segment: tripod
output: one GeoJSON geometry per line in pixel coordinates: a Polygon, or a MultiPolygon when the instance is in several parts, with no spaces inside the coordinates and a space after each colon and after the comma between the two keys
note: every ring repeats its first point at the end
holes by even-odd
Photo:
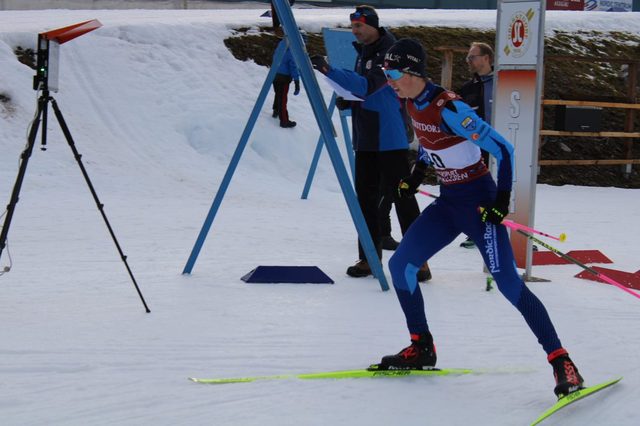
{"type": "Polygon", "coordinates": [[[87,184],[125,266],[147,313],[150,311],[128,264],[127,259],[120,246],[104,211],[104,206],[100,201],[86,170],[73,140],[72,136],[55,99],[50,95],[48,83],[48,40],[44,40],[38,53],[38,73],[34,78],[34,89],[41,89],[42,93],[38,100],[36,116],[30,127],[27,146],[20,156],[21,160],[18,173],[7,210],[5,219],[0,236],[0,257],[4,248],[5,248],[9,229],[16,205],[19,199],[19,195],[26,172],[28,161],[32,154],[38,130],[42,121],[42,139],[43,151],[46,143],[48,108],[50,102],[62,131],[87,184]]]}

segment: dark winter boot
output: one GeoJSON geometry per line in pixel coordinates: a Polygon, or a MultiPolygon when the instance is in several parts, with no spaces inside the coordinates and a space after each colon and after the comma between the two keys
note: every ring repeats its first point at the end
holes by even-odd
{"type": "Polygon", "coordinates": [[[352,266],[348,267],[346,272],[348,276],[355,277],[365,277],[373,274],[368,263],[366,260],[359,260],[352,266]]]}
{"type": "Polygon", "coordinates": [[[294,121],[285,121],[287,122],[282,122],[280,123],[280,127],[285,128],[291,128],[295,127],[297,123],[294,121]]]}
{"type": "Polygon", "coordinates": [[[473,240],[469,237],[467,237],[465,241],[463,241],[460,245],[460,247],[471,249],[471,248],[475,248],[476,246],[473,240]]]}
{"type": "Polygon", "coordinates": [[[431,279],[432,277],[430,270],[430,269],[427,262],[425,262],[420,268],[417,273],[417,278],[418,282],[425,282],[431,279]]]}
{"type": "Polygon", "coordinates": [[[413,369],[420,370],[434,368],[437,358],[432,336],[429,332],[411,335],[411,345],[401,350],[398,354],[394,355],[384,356],[381,361],[378,368],[382,370],[409,369],[413,369]]]}
{"type": "Polygon", "coordinates": [[[381,240],[382,244],[382,248],[385,250],[395,251],[399,245],[399,241],[398,243],[391,235],[385,235],[387,236],[383,236],[381,240]]]}
{"type": "Polygon", "coordinates": [[[567,352],[565,349],[561,348],[549,354],[548,359],[549,363],[552,365],[556,384],[554,392],[558,398],[560,398],[578,390],[583,388],[584,381],[575,365],[569,357],[567,352]]]}

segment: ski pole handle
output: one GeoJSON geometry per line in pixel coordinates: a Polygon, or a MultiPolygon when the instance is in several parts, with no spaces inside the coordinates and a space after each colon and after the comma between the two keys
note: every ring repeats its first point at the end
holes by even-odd
{"type": "MultiPolygon", "coordinates": [[[[514,230],[521,230],[526,231],[544,236],[553,239],[563,242],[566,240],[566,234],[562,233],[557,237],[551,235],[519,223],[513,221],[508,219],[505,219],[500,223],[514,230]]],[[[485,209],[483,207],[479,207],[479,212],[481,212],[485,209]]]]}
{"type": "MultiPolygon", "coordinates": [[[[517,230],[519,229],[541,235],[562,242],[566,241],[566,234],[562,233],[557,237],[543,232],[519,223],[506,219],[500,223],[512,229],[517,230]]],[[[437,199],[438,196],[423,190],[418,190],[418,193],[433,198],[437,199]]],[[[480,213],[484,210],[481,206],[480,208],[480,213]]]]}
{"type": "MultiPolygon", "coordinates": [[[[517,231],[519,230],[526,231],[544,236],[553,239],[563,242],[566,240],[566,234],[562,233],[557,237],[551,235],[519,223],[513,221],[508,219],[505,219],[500,223],[512,229],[517,231]]],[[[478,212],[482,212],[485,208],[480,207],[478,212]]]]}

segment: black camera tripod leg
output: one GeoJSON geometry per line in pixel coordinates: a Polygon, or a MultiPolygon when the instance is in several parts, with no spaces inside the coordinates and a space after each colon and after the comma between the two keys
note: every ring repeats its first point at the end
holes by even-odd
{"type": "Polygon", "coordinates": [[[17,204],[19,200],[19,194],[22,186],[28,163],[29,158],[31,157],[42,116],[47,107],[47,103],[49,99],[47,95],[39,97],[36,115],[31,125],[29,132],[27,145],[20,157],[21,161],[18,173],[7,209],[7,211],[0,235],[0,258],[5,247],[11,221],[17,204]]]}
{"type": "Polygon", "coordinates": [[[81,160],[81,156],[75,146],[73,139],[55,99],[51,98],[54,112],[66,139],[80,168],[84,178],[87,184],[112,238],[129,274],[147,313],[151,312],[150,311],[141,292],[127,261],[127,257],[123,252],[119,244],[111,226],[103,209],[104,205],[100,201],[86,170],[81,160]]]}

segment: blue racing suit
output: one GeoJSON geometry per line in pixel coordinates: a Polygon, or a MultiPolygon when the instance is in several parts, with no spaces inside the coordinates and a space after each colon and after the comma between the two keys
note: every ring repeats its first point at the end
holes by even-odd
{"type": "Polygon", "coordinates": [[[477,208],[490,205],[495,199],[497,190],[510,192],[513,178],[513,146],[489,125],[477,116],[473,110],[456,95],[428,82],[423,92],[414,99],[409,100],[408,109],[416,135],[421,144],[419,161],[425,161],[434,167],[441,186],[439,198],[428,206],[412,224],[388,264],[396,292],[405,315],[410,334],[419,334],[429,331],[423,297],[416,279],[416,273],[421,265],[462,233],[467,234],[476,244],[488,269],[494,278],[500,291],[520,312],[547,354],[561,348],[561,344],[544,305],[526,286],[517,271],[506,226],[482,222],[477,208]],[[480,147],[494,156],[498,162],[497,185],[482,161],[480,147]]]}

